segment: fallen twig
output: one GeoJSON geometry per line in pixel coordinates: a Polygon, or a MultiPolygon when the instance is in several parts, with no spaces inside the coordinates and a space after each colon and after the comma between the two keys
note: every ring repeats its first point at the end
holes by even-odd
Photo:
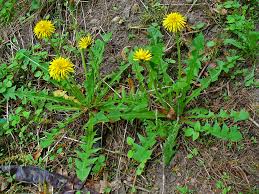
{"type": "Polygon", "coordinates": [[[75,178],[69,178],[65,176],[55,173],[51,173],[46,170],[44,170],[34,166],[25,166],[11,165],[7,165],[5,166],[0,166],[0,173],[10,173],[11,175],[15,175],[15,180],[32,184],[38,184],[36,185],[47,183],[51,185],[52,185],[52,187],[56,189],[60,189],[60,193],[64,194],[79,191],[82,193],[86,193],[89,192],[92,194],[99,194],[99,193],[90,189],[84,187],[84,185],[79,179],[75,178]]]}

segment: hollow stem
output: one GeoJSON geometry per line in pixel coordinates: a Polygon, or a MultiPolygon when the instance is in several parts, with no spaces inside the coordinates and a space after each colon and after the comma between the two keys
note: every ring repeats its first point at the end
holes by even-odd
{"type": "Polygon", "coordinates": [[[74,96],[82,103],[85,97],[82,93],[80,89],[78,87],[76,83],[73,79],[66,79],[66,82],[70,90],[70,91],[72,94],[74,96]],[[70,82],[71,80],[72,84],[70,82]]]}
{"type": "Polygon", "coordinates": [[[87,72],[87,68],[85,58],[83,51],[83,49],[80,49],[80,50],[82,61],[83,66],[85,75],[86,78],[87,72]]]}
{"type": "Polygon", "coordinates": [[[176,38],[177,48],[178,62],[178,79],[180,79],[182,74],[182,68],[181,61],[181,57],[180,42],[180,34],[178,33],[176,33],[176,38]]]}

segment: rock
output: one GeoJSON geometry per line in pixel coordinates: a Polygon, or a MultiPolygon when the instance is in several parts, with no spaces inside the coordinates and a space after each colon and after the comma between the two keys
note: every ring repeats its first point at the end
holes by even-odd
{"type": "Polygon", "coordinates": [[[113,23],[118,23],[121,19],[121,17],[119,16],[114,17],[111,21],[113,23]]]}
{"type": "Polygon", "coordinates": [[[186,3],[193,3],[193,0],[186,0],[186,3]]]}
{"type": "Polygon", "coordinates": [[[191,14],[187,16],[188,22],[188,23],[193,24],[195,24],[197,20],[194,16],[195,15],[191,15],[191,14]]]}
{"type": "Polygon", "coordinates": [[[228,12],[227,9],[221,9],[220,12],[221,15],[227,15],[228,12]]]}
{"type": "Polygon", "coordinates": [[[130,14],[131,6],[131,4],[130,3],[126,4],[126,7],[125,7],[122,13],[123,17],[128,18],[129,18],[130,14]]]}
{"type": "Polygon", "coordinates": [[[132,14],[136,14],[136,13],[140,12],[140,7],[138,3],[134,3],[132,7],[131,6],[131,10],[132,14]]]}
{"type": "Polygon", "coordinates": [[[210,31],[213,33],[217,33],[219,30],[218,26],[216,24],[210,31]]]}
{"type": "Polygon", "coordinates": [[[126,21],[124,19],[119,16],[114,17],[111,21],[113,23],[122,24],[126,21]]]}
{"type": "Polygon", "coordinates": [[[99,20],[97,19],[92,19],[92,21],[91,19],[89,23],[92,24],[98,24],[99,22],[99,20]]]}

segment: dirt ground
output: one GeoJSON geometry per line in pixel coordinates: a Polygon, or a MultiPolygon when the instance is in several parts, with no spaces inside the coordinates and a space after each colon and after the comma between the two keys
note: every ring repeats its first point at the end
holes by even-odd
{"type": "MultiPolygon", "coordinates": [[[[231,186],[231,193],[258,193],[259,167],[259,152],[258,143],[254,143],[251,139],[253,137],[258,140],[259,135],[258,128],[254,122],[259,123],[258,114],[259,90],[251,91],[241,87],[237,87],[238,84],[227,83],[223,80],[217,85],[213,85],[207,92],[202,95],[197,104],[203,104],[204,99],[208,99],[205,105],[211,109],[216,111],[223,107],[227,109],[244,108],[250,111],[252,121],[242,123],[241,129],[244,135],[244,141],[234,144],[205,137],[195,142],[185,138],[180,133],[178,151],[169,166],[163,166],[161,147],[160,143],[156,148],[153,157],[148,164],[146,171],[136,182],[137,193],[155,193],[166,194],[179,193],[176,188],[186,186],[195,193],[210,194],[217,193],[221,193],[223,189],[217,189],[217,182],[222,181],[225,187],[231,186]],[[194,147],[198,150],[198,154],[190,159],[187,156],[194,147]],[[225,100],[223,96],[227,91],[229,99],[225,100]]],[[[148,1],[135,0],[91,0],[93,1],[79,1],[76,16],[78,24],[84,29],[92,34],[99,32],[113,32],[113,37],[111,42],[106,49],[106,55],[102,70],[104,74],[115,70],[118,66],[122,58],[121,53],[124,48],[132,48],[137,45],[144,45],[147,43],[146,32],[149,22],[144,23],[142,17],[148,5],[148,1]]],[[[106,133],[103,144],[108,158],[108,167],[105,173],[108,177],[107,179],[114,189],[114,193],[122,194],[128,193],[131,185],[134,174],[129,173],[130,166],[129,161],[126,156],[128,149],[125,142],[125,134],[136,135],[136,127],[127,123],[111,126],[114,130],[106,133]]],[[[222,27],[216,16],[215,7],[216,0],[193,1],[187,0],[166,0],[161,2],[165,7],[165,12],[178,11],[184,14],[188,19],[189,26],[202,22],[206,23],[206,27],[203,31],[207,40],[217,38],[222,31],[222,27]]],[[[28,48],[34,42],[32,29],[35,21],[40,18],[52,13],[52,6],[35,14],[36,18],[33,20],[29,20],[20,27],[18,22],[5,29],[4,36],[6,41],[15,36],[21,48],[28,48]]],[[[164,39],[172,57],[176,57],[173,39],[163,30],[164,39]]],[[[0,48],[0,53],[4,59],[12,55],[17,48],[14,46],[9,48],[8,52],[0,48]]],[[[183,36],[186,45],[193,38],[194,33],[187,28],[183,36]]],[[[96,188],[100,187],[100,177],[94,178],[86,183],[86,184],[96,188]]],[[[71,16],[66,15],[65,11],[61,11],[62,19],[68,23],[71,16]]],[[[71,42],[76,41],[71,36],[71,42]]]]}

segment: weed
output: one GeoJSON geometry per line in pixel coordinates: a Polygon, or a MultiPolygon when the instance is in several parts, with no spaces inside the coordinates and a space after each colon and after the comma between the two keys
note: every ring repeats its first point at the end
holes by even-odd
{"type": "MultiPolygon", "coordinates": [[[[108,76],[111,81],[108,84],[99,74],[100,64],[102,63],[105,44],[111,39],[111,34],[106,34],[102,36],[103,41],[97,38],[89,50],[89,55],[88,64],[91,66],[84,65],[85,70],[85,81],[83,86],[86,93],[82,93],[82,87],[75,83],[72,77],[64,80],[57,80],[51,79],[48,72],[47,63],[43,61],[46,57],[46,53],[41,51],[36,53],[26,50],[21,50],[17,52],[15,60],[22,61],[19,65],[14,60],[13,67],[24,70],[30,70],[36,78],[42,77],[44,80],[61,88],[66,92],[55,92],[54,96],[48,91],[38,91],[35,89],[27,89],[18,85],[13,86],[11,81],[13,77],[8,75],[4,82],[8,82],[6,90],[1,91],[6,99],[15,99],[20,98],[26,104],[29,100],[33,105],[37,104],[35,122],[37,117],[45,107],[50,111],[75,111],[63,122],[59,122],[50,132],[46,132],[46,137],[41,139],[41,147],[46,148],[53,144],[57,136],[61,135],[62,129],[67,128],[67,125],[87,112],[89,116],[88,122],[83,127],[85,134],[82,138],[83,143],[77,151],[77,157],[75,164],[77,171],[77,175],[81,180],[85,180],[93,167],[96,173],[101,167],[99,162],[104,160],[103,156],[98,154],[99,148],[94,148],[95,144],[98,140],[94,126],[100,123],[113,121],[141,119],[144,123],[146,136],[138,135],[140,144],[134,142],[132,138],[128,137],[127,142],[132,147],[128,154],[129,158],[133,159],[139,163],[136,171],[136,175],[140,175],[143,171],[146,163],[151,157],[157,137],[163,137],[167,139],[164,145],[164,158],[167,165],[175,152],[174,148],[176,145],[178,133],[180,129],[184,131],[187,137],[191,136],[193,140],[197,139],[201,133],[206,133],[225,140],[236,141],[240,140],[242,137],[236,125],[229,127],[224,120],[232,119],[234,123],[248,118],[248,113],[244,111],[237,112],[232,110],[230,114],[222,109],[217,115],[205,109],[199,109],[185,110],[188,104],[213,82],[217,80],[221,71],[228,72],[238,58],[238,56],[228,57],[227,62],[219,61],[217,68],[209,70],[209,76],[198,80],[201,84],[200,88],[193,89],[192,83],[197,81],[198,72],[201,66],[202,51],[204,47],[204,38],[201,34],[194,39],[190,58],[186,61],[189,65],[185,70],[186,75],[182,77],[181,72],[177,81],[175,81],[167,74],[167,70],[170,60],[163,59],[164,51],[164,47],[161,39],[162,35],[158,26],[152,26],[148,29],[150,42],[149,48],[153,58],[143,66],[137,61],[133,60],[134,51],[129,54],[129,63],[123,64],[117,74],[113,74],[108,76]],[[141,83],[140,88],[136,91],[126,92],[124,88],[120,93],[113,89],[114,94],[107,99],[104,98],[110,90],[121,78],[121,74],[128,68],[130,64],[137,80],[141,83]],[[153,95],[153,102],[169,112],[165,115],[161,114],[158,110],[149,110],[148,106],[150,103],[150,95],[153,95]],[[142,71],[147,70],[147,79],[143,77],[142,71]],[[173,86],[163,89],[162,87],[168,85],[173,86]],[[171,120],[177,116],[179,118],[175,121],[171,120]],[[174,104],[174,98],[179,102],[174,104]],[[183,124],[189,127],[182,128],[183,124]]],[[[29,119],[31,112],[24,110],[21,107],[16,110],[16,114],[9,117],[8,121],[5,125],[6,133],[13,133],[21,121],[21,118],[29,119]],[[15,128],[9,128],[10,125],[15,128]]],[[[6,65],[1,67],[9,69],[6,65]]],[[[19,131],[25,131],[25,128],[19,131]]]]}
{"type": "Polygon", "coordinates": [[[192,148],[194,149],[190,150],[190,152],[187,156],[188,159],[191,159],[199,154],[198,149],[196,148],[192,148]]]}
{"type": "Polygon", "coordinates": [[[222,194],[226,194],[231,191],[231,187],[229,186],[225,186],[223,182],[221,181],[217,181],[216,183],[216,187],[221,190],[222,194]]]}
{"type": "Polygon", "coordinates": [[[177,188],[177,192],[178,191],[182,194],[190,194],[194,192],[187,187],[188,186],[182,186],[184,187],[180,186],[177,186],[176,190],[177,188]]]}
{"type": "Polygon", "coordinates": [[[16,1],[14,0],[6,0],[8,1],[1,0],[0,3],[0,20],[2,23],[6,23],[10,22],[13,16],[14,11],[15,9],[15,5],[16,1]]]}
{"type": "MultiPolygon", "coordinates": [[[[148,29],[149,44],[144,46],[137,46],[130,51],[126,60],[121,63],[117,71],[105,76],[101,76],[100,69],[104,59],[105,48],[112,37],[112,33],[104,33],[94,40],[88,34],[86,38],[81,39],[81,33],[77,33],[76,36],[80,43],[75,46],[68,44],[68,33],[61,35],[55,32],[54,23],[45,20],[45,27],[39,26],[35,32],[44,46],[36,45],[29,49],[18,50],[13,60],[8,64],[0,65],[1,90],[2,102],[16,101],[17,105],[7,114],[8,118],[1,118],[3,129],[0,136],[17,134],[22,142],[38,141],[41,148],[46,151],[45,156],[39,158],[39,165],[55,158],[63,152],[63,147],[56,147],[66,134],[74,133],[72,125],[80,118],[81,124],[77,128],[82,129],[80,144],[75,150],[75,158],[70,157],[67,162],[71,168],[75,166],[77,177],[83,182],[92,174],[97,174],[105,165],[106,159],[98,145],[98,124],[123,121],[132,122],[138,120],[144,133],[138,133],[136,138],[128,136],[127,143],[130,147],[127,156],[134,162],[135,174],[132,191],[136,190],[135,186],[136,178],[143,173],[147,163],[151,158],[159,138],[163,141],[163,161],[168,165],[177,150],[177,140],[180,133],[195,142],[201,136],[212,136],[226,141],[235,142],[242,140],[239,122],[249,119],[249,113],[243,109],[226,111],[222,107],[217,113],[201,107],[193,107],[192,103],[213,83],[217,81],[222,73],[228,74],[242,56],[235,54],[227,56],[225,59],[217,60],[215,66],[209,67],[203,73],[203,64],[207,63],[209,59],[205,57],[205,49],[215,46],[215,42],[211,41],[206,43],[203,33],[198,34],[192,41],[188,56],[182,60],[181,44],[181,32],[186,24],[186,19],[180,13],[170,13],[163,22],[163,26],[172,33],[176,41],[177,50],[177,75],[173,76],[168,73],[169,68],[176,60],[165,57],[165,45],[163,41],[163,35],[158,24],[152,24],[148,29]],[[81,56],[81,64],[76,67],[83,68],[83,75],[75,76],[75,66],[72,59],[67,58],[68,54],[75,55],[76,59],[81,56]],[[43,127],[48,129],[36,139],[30,127],[34,128],[43,127]],[[51,124],[47,120],[55,114],[65,113],[59,120],[51,124]],[[55,55],[54,61],[43,47],[48,46],[55,55]],[[42,88],[36,87],[37,81],[49,86],[42,88]],[[128,79],[128,87],[120,86],[124,81],[128,79]],[[122,76],[128,69],[130,73],[126,78],[122,76]],[[32,79],[27,81],[27,75],[32,75],[32,79]],[[44,32],[44,36],[38,36],[44,32]]],[[[229,26],[227,31],[241,31],[241,25],[253,26],[245,23],[243,16],[234,15],[228,18],[229,26]],[[238,19],[242,23],[236,24],[230,21],[238,19]]],[[[250,42],[245,39],[250,55],[254,50],[256,36],[251,32],[250,42]]],[[[191,158],[198,155],[198,150],[194,147],[186,157],[191,158]]],[[[192,192],[186,187],[179,187],[178,190],[183,193],[192,192]]],[[[163,7],[156,1],[152,1],[155,9],[163,7]]],[[[251,75],[247,75],[246,84],[251,84],[251,75]]],[[[218,188],[224,190],[222,184],[218,183],[218,188]]],[[[39,6],[35,4],[35,10],[39,6]]],[[[157,17],[154,21],[161,19],[157,17]]],[[[223,5],[228,8],[228,4],[223,5]]]]}
{"type": "Polygon", "coordinates": [[[141,14],[141,19],[144,24],[150,24],[155,22],[156,23],[160,23],[166,12],[166,6],[165,6],[160,3],[160,0],[148,0],[146,6],[145,4],[145,9],[142,15],[141,14]]]}
{"type": "Polygon", "coordinates": [[[254,18],[253,20],[254,6],[242,5],[237,1],[227,1],[219,6],[218,9],[222,9],[223,7],[231,13],[226,16],[226,25],[225,29],[228,33],[224,41],[224,45],[227,45],[234,48],[234,52],[239,53],[243,56],[242,61],[247,63],[251,63],[253,67],[253,70],[248,73],[244,73],[244,78],[245,86],[250,86],[255,85],[254,80],[254,68],[256,63],[256,60],[258,56],[258,52],[259,46],[258,47],[259,33],[255,29],[254,18]]]}

